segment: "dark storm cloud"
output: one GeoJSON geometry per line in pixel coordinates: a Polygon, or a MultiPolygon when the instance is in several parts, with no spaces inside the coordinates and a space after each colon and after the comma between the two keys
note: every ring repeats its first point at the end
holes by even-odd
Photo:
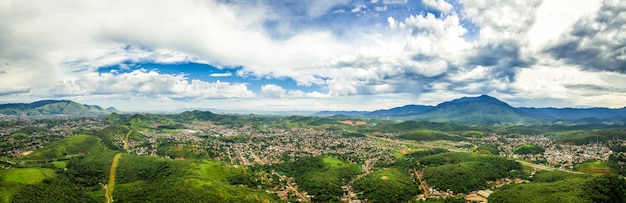
{"type": "Polygon", "coordinates": [[[619,2],[605,1],[603,5],[595,18],[591,20],[584,19],[577,22],[573,27],[570,33],[564,37],[564,40],[547,49],[548,53],[571,64],[580,65],[583,69],[590,70],[612,71],[617,72],[626,73],[626,6],[620,4],[619,2]]]}
{"type": "Polygon", "coordinates": [[[506,41],[508,42],[497,43],[484,46],[479,49],[475,55],[468,58],[467,65],[474,66],[480,66],[491,67],[492,74],[491,75],[496,78],[505,78],[512,82],[516,68],[520,68],[527,67],[536,63],[535,58],[522,58],[520,51],[520,47],[517,42],[511,41],[506,41]]]}
{"type": "Polygon", "coordinates": [[[29,93],[31,91],[30,88],[25,88],[21,89],[16,89],[4,90],[0,89],[0,96],[5,96],[19,94],[29,93]]]}
{"type": "Polygon", "coordinates": [[[592,92],[618,92],[622,93],[626,92],[626,89],[622,88],[614,88],[598,86],[596,85],[581,84],[579,85],[566,85],[565,87],[572,90],[584,90],[592,92]]]}

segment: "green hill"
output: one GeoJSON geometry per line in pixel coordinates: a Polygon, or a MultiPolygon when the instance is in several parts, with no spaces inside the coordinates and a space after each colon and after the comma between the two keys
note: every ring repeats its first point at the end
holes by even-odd
{"type": "Polygon", "coordinates": [[[66,100],[44,100],[31,103],[24,103],[2,104],[0,106],[0,114],[11,115],[18,115],[25,114],[30,116],[37,115],[85,115],[102,114],[106,114],[117,111],[116,109],[112,107],[105,109],[99,106],[95,105],[88,105],[66,100]]]}
{"type": "Polygon", "coordinates": [[[30,154],[19,159],[26,160],[45,160],[62,158],[71,155],[82,154],[87,153],[92,147],[100,142],[98,138],[93,136],[85,135],[76,135],[71,137],[65,138],[51,143],[42,148],[37,150],[31,154],[30,154]]]}

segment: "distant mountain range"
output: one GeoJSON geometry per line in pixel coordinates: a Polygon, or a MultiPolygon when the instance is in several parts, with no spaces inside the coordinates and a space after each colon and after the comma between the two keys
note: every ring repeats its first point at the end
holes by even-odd
{"type": "MultiPolygon", "coordinates": [[[[617,109],[603,108],[515,108],[491,96],[484,95],[476,97],[465,97],[441,103],[435,106],[419,105],[408,105],[389,109],[372,111],[322,111],[314,114],[318,116],[327,116],[342,115],[356,117],[363,117],[387,119],[441,122],[447,122],[466,125],[533,124],[557,123],[562,124],[590,124],[609,123],[626,124],[626,107],[617,109]]],[[[0,104],[0,115],[89,115],[106,114],[119,111],[111,106],[105,109],[96,105],[88,105],[66,100],[43,100],[31,103],[0,104]]]]}
{"type": "Polygon", "coordinates": [[[483,95],[476,97],[465,97],[446,102],[441,103],[435,106],[413,105],[398,107],[386,110],[368,111],[323,111],[316,114],[321,116],[340,115],[356,116],[406,120],[412,120],[442,122],[449,122],[468,125],[518,124],[533,124],[553,122],[580,124],[611,122],[617,122],[626,123],[626,108],[615,109],[603,108],[515,108],[491,96],[483,95]]]}
{"type": "Polygon", "coordinates": [[[113,112],[118,112],[118,110],[113,107],[110,107],[105,109],[101,107],[96,105],[92,105],[82,104],[76,102],[65,100],[44,100],[35,102],[31,103],[20,103],[0,104],[0,114],[9,115],[27,115],[31,116],[38,115],[83,115],[106,114],[113,112]]]}

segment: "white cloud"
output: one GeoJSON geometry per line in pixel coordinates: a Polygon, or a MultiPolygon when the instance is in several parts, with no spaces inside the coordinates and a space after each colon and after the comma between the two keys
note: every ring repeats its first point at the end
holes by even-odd
{"type": "Polygon", "coordinates": [[[250,98],[255,95],[247,88],[246,84],[231,84],[227,82],[208,82],[197,80],[188,81],[184,75],[180,75],[160,74],[154,71],[148,71],[140,69],[127,73],[116,74],[114,73],[87,73],[80,79],[59,81],[57,85],[52,88],[50,94],[64,96],[76,96],[87,95],[120,96],[130,98],[134,97],[147,98],[160,98],[189,100],[204,99],[245,98],[250,98]]]}
{"type": "MultiPolygon", "coordinates": [[[[402,102],[431,104],[473,94],[491,94],[514,100],[525,97],[539,105],[542,98],[549,98],[553,105],[582,105],[619,106],[624,99],[626,63],[623,29],[626,22],[624,1],[612,0],[601,1],[515,0],[490,1],[461,0],[464,11],[458,11],[446,0],[422,0],[425,4],[446,14],[441,16],[413,11],[418,14],[403,19],[387,17],[388,26],[378,24],[361,29],[371,31],[350,33],[349,37],[339,37],[329,28],[319,27],[291,29],[299,25],[277,24],[277,32],[288,33],[290,37],[274,38],[265,30],[265,23],[285,18],[262,3],[224,3],[220,1],[115,1],[111,2],[10,0],[0,2],[0,93],[3,101],[13,99],[5,95],[34,98],[64,95],[84,99],[90,95],[97,98],[156,98],[175,101],[206,99],[219,100],[221,105],[250,104],[257,100],[230,102],[220,100],[262,98],[260,105],[293,105],[295,100],[315,109],[353,107],[340,102],[345,102],[367,108],[382,106],[392,98],[402,102]],[[288,77],[305,86],[318,84],[323,92],[306,92],[296,89],[286,89],[274,84],[263,85],[259,95],[247,89],[247,84],[190,80],[184,75],[160,74],[154,71],[136,70],[129,73],[97,73],[95,68],[119,64],[123,62],[136,63],[146,62],[167,63],[194,62],[225,66],[244,66],[235,75],[256,78],[288,77]],[[466,39],[467,29],[460,23],[469,20],[480,30],[476,39],[466,39]],[[378,98],[379,103],[368,105],[363,101],[378,98]]],[[[350,1],[307,1],[303,18],[315,19],[333,10],[347,12],[341,8],[350,1]]],[[[382,0],[383,4],[406,4],[408,0],[382,0]]],[[[405,5],[386,5],[373,8],[380,11],[405,5]]],[[[229,77],[233,73],[212,73],[211,77],[229,77]]],[[[357,12],[363,11],[364,6],[349,5],[357,12]]]]}
{"type": "Polygon", "coordinates": [[[444,0],[422,0],[423,3],[428,6],[436,9],[445,14],[450,12],[453,8],[453,6],[444,0]]]}
{"type": "Polygon", "coordinates": [[[623,101],[626,101],[626,75],[608,72],[588,72],[576,67],[570,66],[557,61],[547,65],[539,65],[531,68],[523,69],[516,75],[515,82],[511,84],[516,92],[518,97],[527,100],[531,103],[534,99],[532,106],[553,106],[557,105],[582,106],[586,107],[593,106],[600,104],[609,107],[619,108],[624,107],[623,101]],[[555,103],[541,103],[536,101],[548,100],[549,99],[562,102],[561,104],[555,103]]]}
{"type": "Polygon", "coordinates": [[[261,91],[264,97],[269,98],[288,98],[292,99],[297,98],[318,98],[316,99],[323,98],[328,98],[329,96],[328,94],[324,94],[316,91],[312,92],[305,92],[301,90],[286,90],[280,86],[273,84],[266,84],[261,87],[261,91]]]}
{"type": "Polygon", "coordinates": [[[388,8],[386,5],[384,6],[376,6],[374,9],[379,12],[386,11],[388,8]]]}
{"type": "Polygon", "coordinates": [[[228,77],[232,76],[232,73],[227,72],[225,73],[213,73],[208,76],[212,77],[228,77]]]}
{"type": "Polygon", "coordinates": [[[463,14],[470,19],[480,27],[480,39],[485,43],[491,43],[498,42],[504,39],[513,39],[522,41],[525,40],[521,35],[525,34],[535,21],[535,10],[541,5],[541,0],[495,0],[491,1],[473,0],[460,0],[464,8],[463,14]]]}
{"type": "Polygon", "coordinates": [[[28,93],[32,92],[30,91],[32,90],[28,87],[2,87],[4,88],[0,88],[0,96],[16,95],[20,95],[28,93]]]}
{"type": "Polygon", "coordinates": [[[347,54],[328,61],[322,65],[318,74],[330,79],[326,81],[330,95],[358,95],[363,94],[368,95],[398,93],[420,93],[436,77],[444,75],[454,67],[458,66],[464,54],[463,51],[471,48],[471,44],[465,41],[461,36],[467,31],[460,25],[458,16],[452,14],[443,19],[437,18],[430,13],[423,16],[412,16],[401,22],[397,22],[392,18],[388,18],[390,28],[399,30],[402,34],[397,36],[391,42],[387,39],[376,46],[365,47],[353,54],[347,54]]]}
{"type": "Polygon", "coordinates": [[[364,5],[358,5],[350,11],[353,13],[355,13],[360,12],[367,7],[364,5]]]}
{"type": "MultiPolygon", "coordinates": [[[[116,1],[112,2],[76,1],[3,1],[0,5],[0,17],[4,20],[0,28],[2,33],[0,39],[0,64],[9,64],[5,71],[13,73],[9,76],[0,74],[0,86],[15,87],[30,85],[35,89],[52,86],[62,79],[81,77],[74,72],[88,71],[100,66],[116,64],[122,61],[148,61],[170,63],[188,61],[226,65],[243,65],[249,71],[261,76],[272,75],[278,77],[293,76],[304,83],[310,83],[310,77],[301,77],[294,69],[303,68],[348,51],[351,46],[349,42],[335,38],[328,30],[307,30],[285,40],[273,40],[263,29],[264,20],[273,16],[268,16],[263,6],[250,8],[243,6],[222,4],[212,1],[153,1],[146,3],[139,1],[116,1]]],[[[310,9],[310,15],[317,15],[342,2],[327,2],[315,1],[310,9]]]]}
{"type": "Polygon", "coordinates": [[[600,7],[601,1],[573,0],[566,1],[552,0],[544,0],[536,11],[536,17],[537,19],[528,32],[526,37],[530,40],[529,44],[532,51],[537,52],[547,44],[559,39],[559,37],[567,31],[571,29],[575,22],[579,20],[581,17],[588,16],[595,14],[600,7]]]}
{"type": "Polygon", "coordinates": [[[569,32],[560,35],[559,39],[549,43],[545,50],[555,57],[566,61],[571,64],[581,65],[582,69],[593,70],[612,71],[626,73],[626,35],[623,34],[626,23],[626,2],[622,1],[603,1],[601,6],[595,15],[586,15],[580,18],[567,31],[569,32]]]}
{"type": "Polygon", "coordinates": [[[383,0],[382,2],[385,4],[407,4],[408,2],[408,0],[383,0]]]}
{"type": "Polygon", "coordinates": [[[277,85],[272,84],[262,85],[261,90],[262,94],[267,97],[273,97],[277,98],[284,97],[286,92],[286,90],[281,87],[277,85]]]}

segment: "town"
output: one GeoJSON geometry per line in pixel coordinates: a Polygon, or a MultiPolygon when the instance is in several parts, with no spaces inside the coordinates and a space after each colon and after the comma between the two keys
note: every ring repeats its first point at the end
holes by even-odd
{"type": "MultiPolygon", "coordinates": [[[[531,162],[539,165],[564,171],[573,170],[576,164],[591,160],[608,160],[611,155],[625,155],[624,152],[612,152],[606,142],[598,142],[579,145],[556,142],[554,137],[541,135],[506,136],[494,134],[478,137],[473,137],[461,142],[442,141],[430,142],[423,141],[419,142],[400,140],[398,134],[374,132],[367,136],[346,136],[340,131],[323,128],[267,128],[261,129],[247,125],[236,127],[209,121],[196,121],[184,124],[184,129],[164,131],[155,130],[162,124],[154,123],[151,129],[138,130],[143,139],[128,139],[128,148],[130,152],[138,155],[157,156],[168,159],[205,158],[227,162],[236,167],[248,167],[258,165],[269,165],[295,161],[302,157],[329,155],[361,166],[360,178],[395,161],[394,153],[409,154],[412,147],[442,148],[457,151],[473,152],[479,145],[489,145],[496,146],[500,156],[531,162]],[[522,154],[514,153],[514,149],[523,144],[530,144],[546,149],[540,153],[522,154]]],[[[0,153],[5,157],[16,157],[27,155],[51,142],[77,134],[93,132],[109,126],[103,117],[75,117],[27,117],[2,117],[3,126],[0,130],[0,153]]],[[[272,171],[271,173],[259,173],[257,178],[265,180],[274,180],[268,188],[259,188],[286,199],[290,198],[302,201],[310,201],[311,196],[304,191],[298,191],[298,185],[293,179],[272,171]]],[[[423,189],[427,195],[420,195],[420,199],[435,198],[462,197],[466,194],[456,194],[452,191],[442,191],[429,187],[423,189]]],[[[361,202],[350,185],[343,185],[344,195],[342,199],[346,202],[361,202]]],[[[113,142],[120,146],[124,144],[124,136],[113,136],[113,142]]],[[[611,140],[612,144],[626,145],[624,140],[611,140]]],[[[417,171],[412,176],[415,181],[421,176],[417,171]]],[[[474,198],[478,193],[472,193],[474,198]]],[[[506,184],[514,182],[509,180],[506,184]]]]}

